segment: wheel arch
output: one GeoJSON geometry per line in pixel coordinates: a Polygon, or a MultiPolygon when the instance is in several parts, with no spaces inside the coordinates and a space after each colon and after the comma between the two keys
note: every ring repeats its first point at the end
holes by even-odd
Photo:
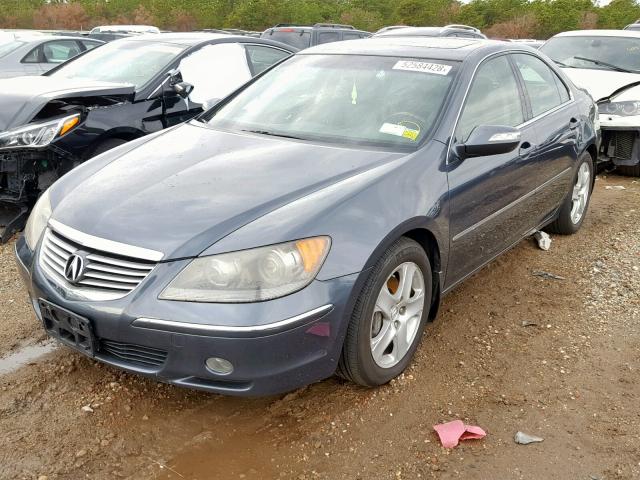
{"type": "Polygon", "coordinates": [[[442,289],[443,277],[443,253],[442,246],[444,242],[437,228],[430,219],[423,217],[416,217],[405,222],[393,229],[378,245],[370,256],[365,265],[362,272],[366,272],[374,266],[386,250],[397,240],[402,237],[407,237],[417,242],[423,249],[427,255],[431,264],[432,270],[432,297],[429,315],[429,319],[433,320],[436,316],[439,308],[442,289]]]}
{"type": "Polygon", "coordinates": [[[123,140],[128,142],[146,135],[146,133],[134,128],[115,128],[104,132],[92,142],[86,150],[85,160],[91,158],[99,145],[108,140],[115,139],[123,140]]]}

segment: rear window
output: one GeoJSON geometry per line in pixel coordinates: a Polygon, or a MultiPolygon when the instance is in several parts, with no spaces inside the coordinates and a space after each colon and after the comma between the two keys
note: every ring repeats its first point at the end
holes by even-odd
{"type": "Polygon", "coordinates": [[[298,29],[286,29],[269,30],[261,36],[265,38],[283,43],[299,49],[309,48],[311,41],[311,33],[312,32],[298,29]]]}

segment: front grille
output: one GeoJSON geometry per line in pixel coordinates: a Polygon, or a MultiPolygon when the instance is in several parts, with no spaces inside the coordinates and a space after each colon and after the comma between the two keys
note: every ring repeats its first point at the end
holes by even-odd
{"type": "Polygon", "coordinates": [[[148,367],[158,367],[163,365],[167,357],[167,352],[160,349],[132,344],[103,339],[100,342],[100,351],[119,360],[132,364],[148,367]]]}
{"type": "Polygon", "coordinates": [[[42,244],[40,258],[41,264],[48,272],[67,285],[85,290],[91,290],[111,293],[113,298],[119,298],[134,290],[148,275],[152,271],[156,263],[113,254],[84,247],[64,237],[51,229],[47,229],[42,244]],[[69,283],[65,275],[65,269],[70,257],[76,253],[84,259],[84,269],[79,279],[73,284],[69,283]]]}
{"type": "Polygon", "coordinates": [[[630,160],[632,157],[636,133],[634,132],[629,132],[625,131],[623,132],[614,132],[611,139],[610,147],[613,147],[613,153],[612,157],[625,160],[630,160]]]}

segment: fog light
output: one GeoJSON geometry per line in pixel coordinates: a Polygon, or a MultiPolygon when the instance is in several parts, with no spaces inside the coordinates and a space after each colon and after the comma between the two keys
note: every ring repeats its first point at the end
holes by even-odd
{"type": "Polygon", "coordinates": [[[226,375],[232,373],[233,369],[233,365],[229,361],[222,358],[215,357],[211,357],[206,360],[205,364],[208,369],[214,373],[219,374],[226,375]]]}

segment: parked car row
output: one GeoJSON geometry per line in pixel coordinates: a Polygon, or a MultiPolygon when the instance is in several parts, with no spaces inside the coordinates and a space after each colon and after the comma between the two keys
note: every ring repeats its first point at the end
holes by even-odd
{"type": "MultiPolygon", "coordinates": [[[[208,34],[156,34],[115,41],[81,55],[41,76],[2,81],[0,193],[16,205],[27,195],[29,207],[41,192],[15,249],[34,310],[49,335],[97,360],[169,383],[232,395],[261,395],[282,392],[337,374],[364,386],[376,386],[389,381],[408,367],[427,322],[435,317],[442,296],[525,237],[544,227],[559,234],[574,234],[584,222],[592,190],[599,144],[598,109],[589,94],[572,83],[565,71],[544,54],[525,45],[472,38],[440,38],[403,27],[368,38],[320,44],[321,33],[362,34],[345,26],[276,26],[261,38],[208,34]],[[269,40],[281,35],[304,40],[303,50],[269,40]]],[[[449,27],[442,31],[478,35],[470,29],[449,27]]]]}

